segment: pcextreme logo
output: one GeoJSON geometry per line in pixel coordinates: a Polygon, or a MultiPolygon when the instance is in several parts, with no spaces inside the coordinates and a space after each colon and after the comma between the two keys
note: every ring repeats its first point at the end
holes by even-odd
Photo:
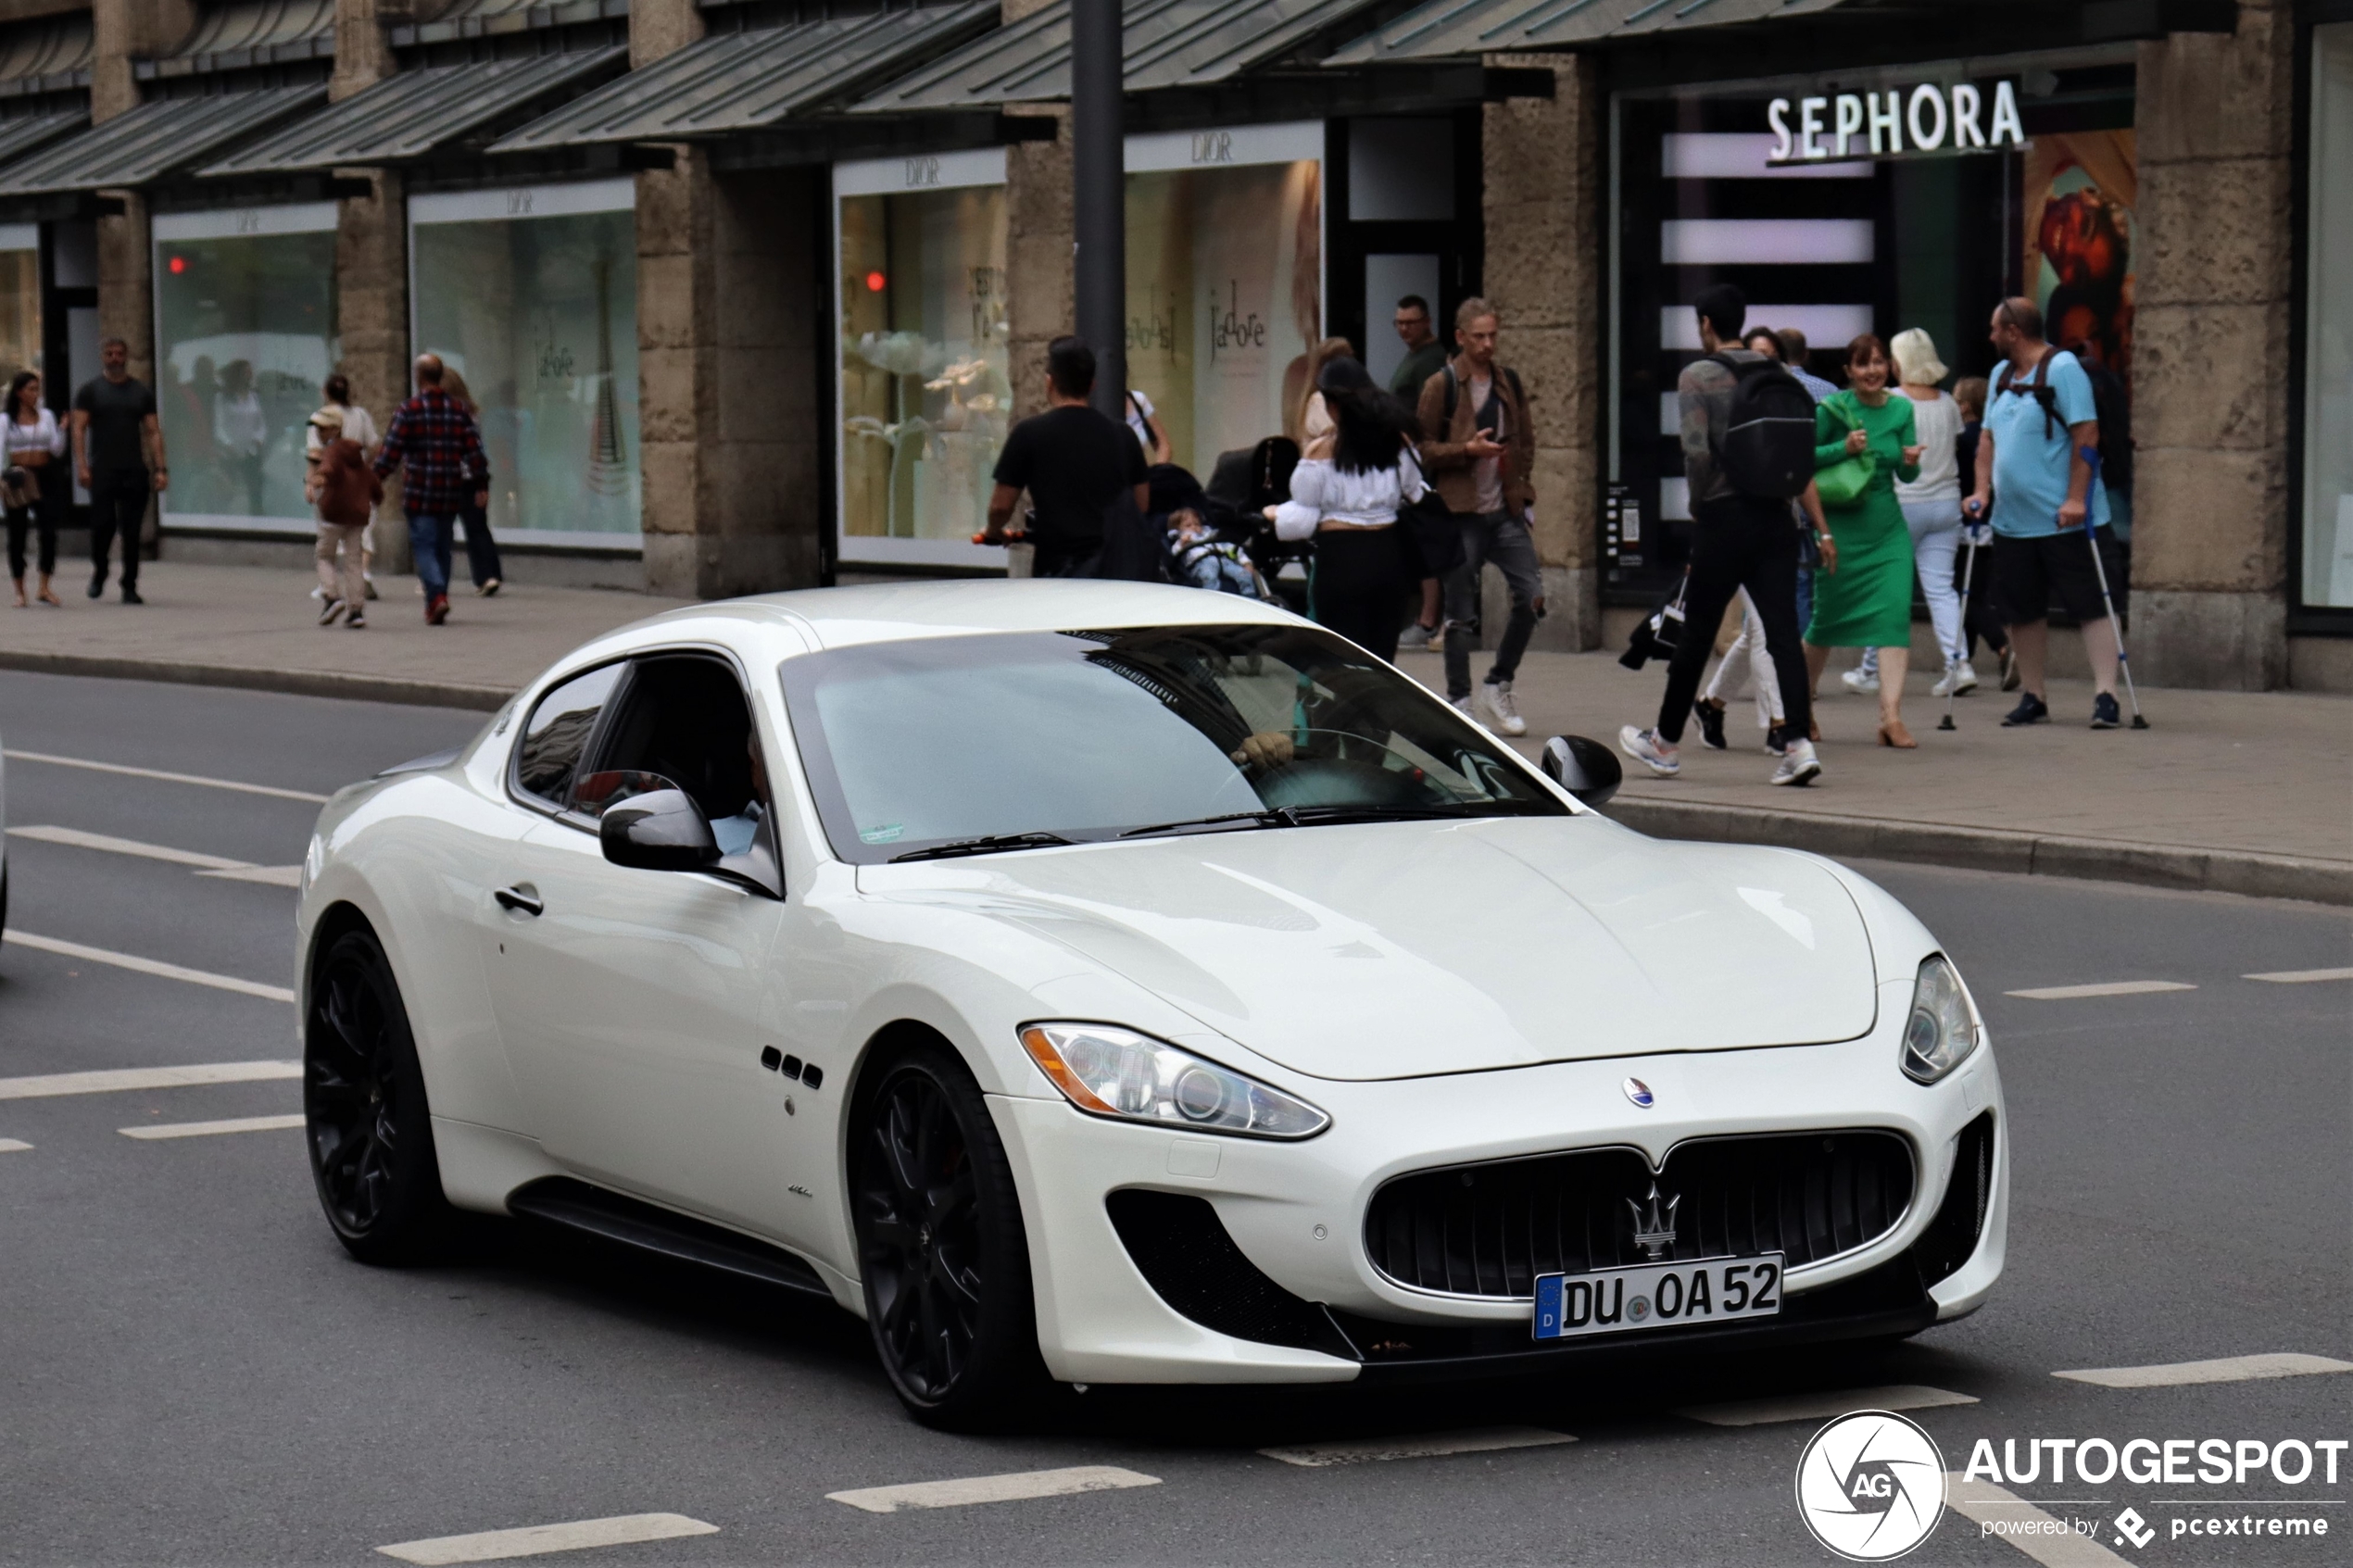
{"type": "Polygon", "coordinates": [[[1808,1442],[1796,1468],[1795,1493],[1800,1514],[1816,1538],[1829,1550],[1852,1562],[1888,1562],[1911,1551],[1933,1532],[1945,1506],[1944,1473],[1940,1452],[1930,1436],[1915,1423],[1890,1411],[1868,1411],[1849,1413],[1828,1424],[1808,1442]]]}

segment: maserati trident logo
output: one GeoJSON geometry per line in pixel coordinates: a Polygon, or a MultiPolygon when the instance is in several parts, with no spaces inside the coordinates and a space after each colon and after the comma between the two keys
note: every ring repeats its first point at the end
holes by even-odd
{"type": "Polygon", "coordinates": [[[1674,1222],[1680,1199],[1679,1195],[1665,1199],[1662,1208],[1662,1196],[1655,1181],[1647,1196],[1647,1211],[1632,1198],[1625,1199],[1633,1218],[1634,1242],[1644,1248],[1649,1261],[1663,1261],[1677,1236],[1674,1222]]]}
{"type": "Polygon", "coordinates": [[[1621,1088],[1630,1102],[1640,1109],[1650,1109],[1655,1103],[1655,1098],[1652,1090],[1642,1080],[1629,1076],[1623,1081],[1621,1088]]]}

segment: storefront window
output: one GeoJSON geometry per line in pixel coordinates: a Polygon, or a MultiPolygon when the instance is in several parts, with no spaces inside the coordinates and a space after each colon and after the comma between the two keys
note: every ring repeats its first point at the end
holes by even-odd
{"type": "Polygon", "coordinates": [[[308,531],[315,521],[305,496],[305,426],[338,352],[335,335],[333,205],[321,204],[157,216],[154,221],[158,415],[172,462],[171,485],[161,499],[166,526],[308,531]]]}
{"type": "Polygon", "coordinates": [[[1129,138],[1126,230],[1128,383],[1151,401],[1171,444],[1173,461],[1207,480],[1221,452],[1249,448],[1269,435],[1296,434],[1297,412],[1305,396],[1306,357],[1323,331],[1321,122],[1129,138]]]}
{"type": "MultiPolygon", "coordinates": [[[[1889,341],[1906,327],[1926,329],[1956,379],[1993,373],[1986,321],[2000,298],[2025,293],[2045,308],[2053,340],[2107,366],[2130,388],[2137,185],[2132,65],[2098,62],[2001,72],[1997,62],[1894,67],[1833,78],[1786,79],[1621,97],[1617,109],[1617,288],[1611,462],[1622,526],[1606,542],[1605,594],[1616,603],[1647,602],[1671,583],[1683,566],[1690,509],[1679,438],[1676,380],[1701,350],[1690,301],[1714,282],[1732,282],[1748,297],[1748,324],[1804,332],[1812,372],[1842,386],[1845,344],[1867,331],[1889,341]]],[[[2111,485],[2119,535],[2130,535],[2130,491],[2111,485]]]]}
{"type": "Polygon", "coordinates": [[[2309,222],[2307,336],[2305,364],[2303,598],[2308,605],[2353,608],[2353,23],[2336,23],[2313,29],[2309,222]]]}
{"type": "Polygon", "coordinates": [[[11,377],[19,370],[42,369],[42,331],[38,225],[31,224],[0,225],[0,372],[11,377]]]}
{"type": "Polygon", "coordinates": [[[1001,152],[989,151],[837,165],[841,540],[844,558],[949,564],[994,556],[969,544],[985,524],[993,467],[1010,420],[1006,274],[1007,223],[1001,152]]]}
{"type": "Polygon", "coordinates": [[[410,201],[412,334],[417,348],[440,355],[476,405],[492,472],[490,515],[493,529],[546,544],[640,547],[640,467],[634,184],[623,180],[516,190],[422,195],[410,201]]]}

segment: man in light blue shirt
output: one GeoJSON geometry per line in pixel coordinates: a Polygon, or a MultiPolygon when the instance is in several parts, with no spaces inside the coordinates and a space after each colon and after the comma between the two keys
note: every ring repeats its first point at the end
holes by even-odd
{"type": "Polygon", "coordinates": [[[2114,554],[2105,487],[2091,485],[2092,468],[2082,452],[2099,448],[2099,430],[2092,383],[2074,356],[2044,341],[2042,313],[2030,300],[2011,297],[1995,307],[1990,338],[2004,358],[1991,387],[1966,514],[1994,529],[1994,594],[2009,628],[2022,689],[2019,705],[2002,722],[2011,728],[2048,719],[2045,683],[2048,610],[2055,597],[2079,623],[2096,688],[2091,725],[2097,730],[2117,728],[2120,715],[2115,693],[2118,667],[2116,631],[2107,615],[2091,551],[2096,547],[2111,579],[2121,585],[2120,563],[2114,554]]]}

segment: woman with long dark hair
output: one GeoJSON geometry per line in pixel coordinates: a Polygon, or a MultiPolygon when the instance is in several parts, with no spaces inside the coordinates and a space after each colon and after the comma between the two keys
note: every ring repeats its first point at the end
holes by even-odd
{"type": "Polygon", "coordinates": [[[1891,392],[1892,358],[1883,341],[1867,332],[1848,345],[1845,366],[1850,384],[1817,408],[1817,469],[1825,470],[1856,457],[1868,457],[1870,474],[1860,493],[1845,504],[1823,506],[1835,550],[1836,570],[1816,583],[1812,617],[1804,637],[1810,684],[1818,684],[1831,647],[1877,647],[1880,657],[1879,745],[1908,750],[1918,746],[1901,720],[1901,700],[1909,661],[1914,570],[1911,536],[1896,497],[1895,484],[1918,480],[1921,457],[1912,401],[1891,392]]]}
{"type": "Polygon", "coordinates": [[[5,405],[5,470],[7,474],[6,517],[8,562],[18,608],[26,607],[27,533],[38,531],[39,602],[54,607],[61,603],[51,587],[57,555],[57,501],[64,492],[51,493],[62,481],[61,473],[51,471],[65,451],[65,434],[54,413],[41,402],[42,377],[30,370],[18,371],[9,383],[5,405]]]}
{"type": "Polygon", "coordinates": [[[1418,575],[1417,556],[1398,527],[1401,509],[1422,496],[1427,488],[1407,434],[1415,423],[1413,410],[1375,385],[1360,362],[1343,356],[1325,364],[1316,384],[1336,423],[1330,456],[1302,458],[1290,477],[1291,500],[1268,509],[1279,539],[1315,539],[1316,549],[1309,590],[1312,619],[1388,661],[1396,658],[1404,596],[1418,575]]]}

